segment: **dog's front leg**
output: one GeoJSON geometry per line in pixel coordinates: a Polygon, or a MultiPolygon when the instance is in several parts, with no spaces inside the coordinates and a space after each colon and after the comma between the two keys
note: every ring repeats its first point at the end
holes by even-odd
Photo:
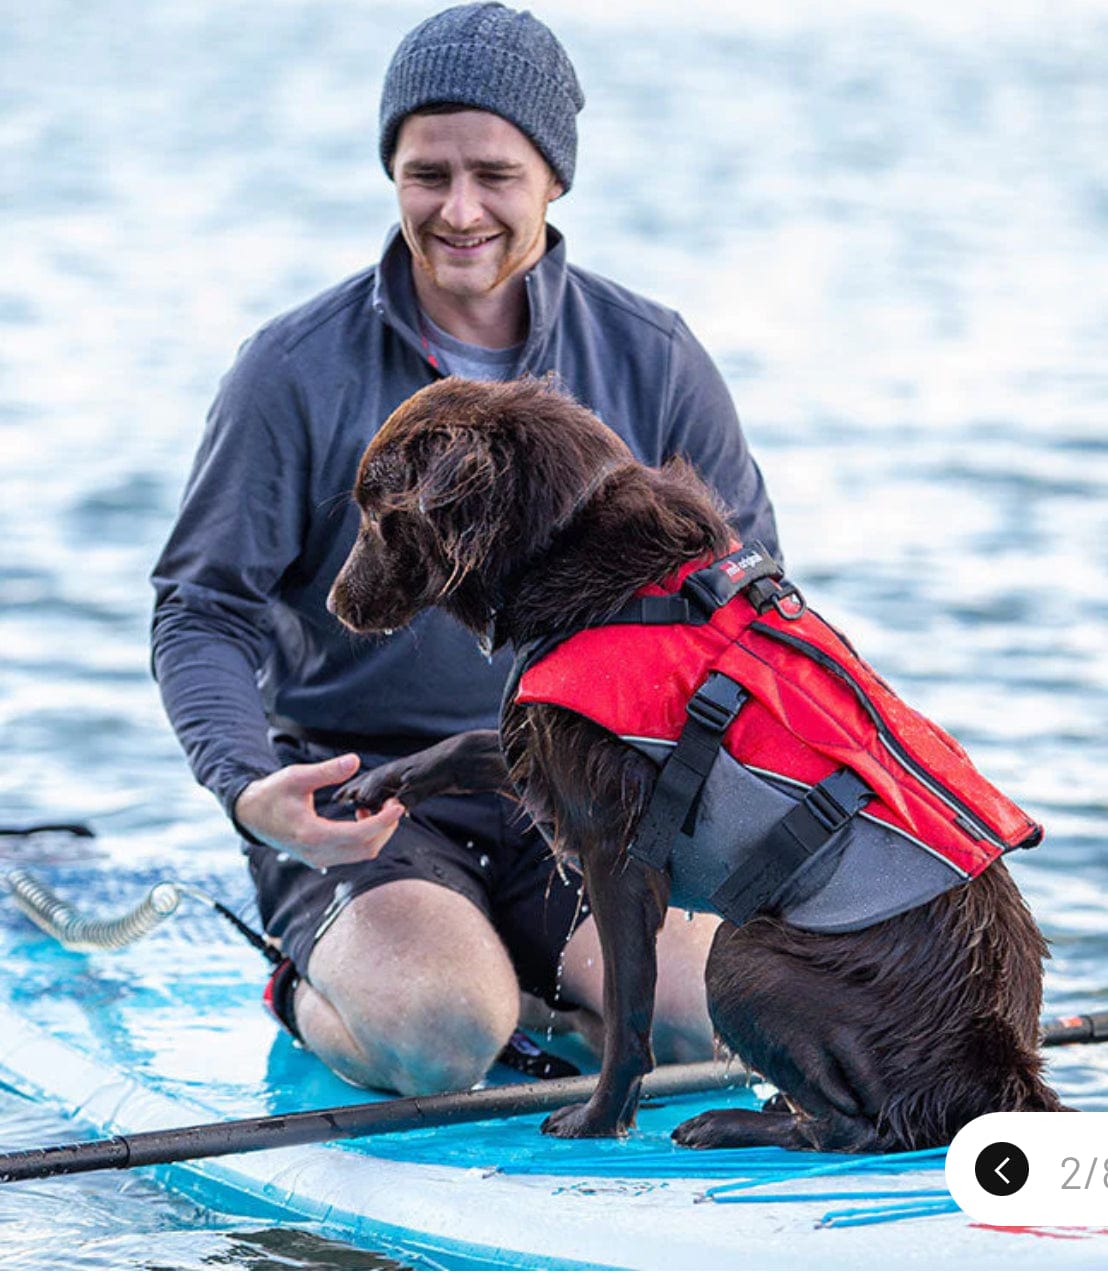
{"type": "Polygon", "coordinates": [[[408,808],[439,794],[463,794],[487,791],[502,791],[508,788],[508,777],[500,746],[498,733],[494,730],[475,730],[449,737],[423,750],[364,772],[340,788],[335,795],[338,801],[375,811],[390,797],[395,797],[408,808]]]}
{"type": "Polygon", "coordinates": [[[670,885],[664,875],[628,858],[622,846],[589,848],[581,853],[582,866],[600,940],[604,966],[603,994],[605,1031],[602,1066],[596,1089],[587,1103],[559,1109],[545,1120],[542,1131],[564,1138],[624,1136],[634,1121],[643,1075],[653,1067],[651,1036],[657,970],[656,939],[666,913],[670,885]]]}

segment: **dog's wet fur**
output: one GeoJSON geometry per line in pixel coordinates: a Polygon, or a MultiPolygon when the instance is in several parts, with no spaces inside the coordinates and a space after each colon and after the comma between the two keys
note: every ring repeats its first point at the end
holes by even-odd
{"type": "MultiPolygon", "coordinates": [[[[986,1112],[1065,1110],[1043,1079],[1038,1033],[1045,943],[1003,863],[996,861],[980,877],[908,912],[854,933],[811,933],[764,914],[739,927],[723,921],[711,949],[705,976],[713,1025],[728,1049],[782,1092],[764,1111],[712,1110],[679,1126],[673,1137],[692,1147],[752,1145],[870,1152],[943,1146],[967,1121],[986,1112]]],[[[514,644],[605,619],[644,584],[661,580],[692,559],[726,553],[734,535],[716,498],[683,460],[649,469],[591,413],[543,381],[483,383],[448,378],[421,390],[392,414],[363,454],[354,494],[363,514],[358,539],[332,590],[330,607],[347,626],[362,633],[397,629],[430,605],[444,608],[483,640],[514,644]]],[[[394,793],[410,806],[435,792],[506,788],[508,776],[532,817],[551,832],[555,853],[580,858],[605,963],[603,1063],[592,1099],[547,1117],[543,1129],[564,1137],[620,1135],[633,1122],[642,1076],[653,1064],[650,1040],[656,971],[655,942],[670,900],[668,877],[627,856],[627,847],[650,797],[658,769],[647,758],[590,721],[556,706],[511,704],[506,711],[502,744],[494,731],[471,732],[354,779],[340,795],[370,809],[394,793]]]]}

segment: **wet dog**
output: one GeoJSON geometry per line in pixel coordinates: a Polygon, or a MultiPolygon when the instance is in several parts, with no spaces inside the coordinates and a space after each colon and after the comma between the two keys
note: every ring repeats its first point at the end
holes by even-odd
{"type": "MultiPolygon", "coordinates": [[[[1062,1105],[1040,1076],[1039,1017],[1045,943],[1000,860],[979,876],[901,914],[848,933],[819,933],[764,912],[740,926],[722,922],[710,952],[705,978],[713,1024],[726,1046],[782,1092],[764,1111],[716,1110],[684,1123],[674,1135],[684,1144],[890,1151],[941,1145],[972,1117],[994,1110],[1058,1110],[1062,1105]]],[[[490,646],[523,645],[609,619],[644,585],[664,580],[690,561],[727,554],[734,536],[715,498],[682,460],[647,468],[588,411],[539,381],[491,384],[446,379],[419,392],[394,412],[363,454],[354,492],[362,514],[358,538],[332,590],[329,606],[345,625],[358,632],[392,631],[427,607],[441,606],[490,646]]],[[[650,1036],[656,970],[655,941],[671,897],[670,875],[627,854],[655,786],[658,765],[595,723],[557,705],[510,703],[504,709],[501,732],[471,732],[352,781],[340,796],[371,808],[393,793],[409,806],[434,793],[504,787],[508,774],[527,811],[548,832],[556,855],[575,855],[582,865],[605,962],[605,1037],[601,1073],[591,1100],[550,1115],[543,1129],[564,1137],[618,1135],[633,1121],[642,1075],[652,1067],[650,1036]]]]}

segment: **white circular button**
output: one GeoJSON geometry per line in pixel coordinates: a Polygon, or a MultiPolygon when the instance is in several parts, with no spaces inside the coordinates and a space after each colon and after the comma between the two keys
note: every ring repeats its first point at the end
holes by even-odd
{"type": "Polygon", "coordinates": [[[994,1113],[973,1120],[955,1135],[946,1158],[946,1177],[949,1190],[960,1208],[978,1222],[1003,1226],[1104,1226],[1108,1221],[1108,1113],[994,1113]]]}

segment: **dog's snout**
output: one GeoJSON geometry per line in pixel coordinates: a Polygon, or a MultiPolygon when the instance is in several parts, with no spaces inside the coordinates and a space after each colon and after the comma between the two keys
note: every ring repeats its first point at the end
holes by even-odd
{"type": "Polygon", "coordinates": [[[350,576],[350,563],[349,558],[336,576],[329,589],[326,601],[326,610],[341,623],[349,627],[354,626],[355,597],[350,576]]]}

